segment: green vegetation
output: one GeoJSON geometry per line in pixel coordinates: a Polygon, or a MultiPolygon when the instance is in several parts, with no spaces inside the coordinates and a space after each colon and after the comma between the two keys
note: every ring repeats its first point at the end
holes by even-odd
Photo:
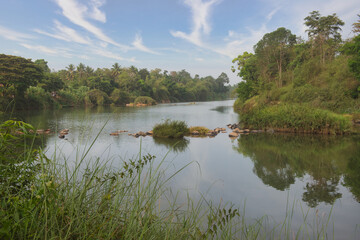
{"type": "Polygon", "coordinates": [[[156,105],[156,101],[150,97],[144,96],[140,96],[136,98],[134,102],[135,105],[139,104],[152,105],[156,105]]]}
{"type": "MultiPolygon", "coordinates": [[[[359,62],[360,36],[355,37],[344,42],[341,38],[340,31],[344,23],[334,14],[327,16],[321,16],[319,12],[314,11],[304,19],[309,39],[305,41],[292,34],[290,30],[283,28],[279,28],[273,32],[265,34],[261,40],[254,46],[254,53],[245,52],[232,61],[237,65],[232,67],[234,72],[238,69],[238,76],[244,80],[239,83],[237,88],[238,98],[234,106],[241,114],[243,124],[249,127],[286,129],[292,131],[320,133],[343,133],[351,131],[351,118],[344,117],[338,114],[349,114],[355,116],[360,112],[360,66],[359,62]]],[[[354,24],[354,33],[358,33],[358,24],[354,24]]]]}
{"type": "Polygon", "coordinates": [[[349,118],[332,112],[327,110],[319,109],[314,109],[305,105],[295,104],[282,104],[280,105],[270,106],[263,108],[253,109],[240,117],[242,121],[246,122],[247,126],[254,129],[260,129],[273,128],[278,131],[314,133],[333,134],[342,134],[350,132],[352,123],[349,118]]]}
{"type": "Polygon", "coordinates": [[[87,162],[87,155],[97,138],[92,142],[90,147],[72,165],[65,159],[60,159],[55,156],[49,160],[41,150],[41,146],[34,143],[38,137],[32,133],[33,127],[25,123],[10,120],[0,124],[0,194],[0,239],[166,239],[291,239],[295,235],[301,238],[324,238],[327,234],[327,227],[331,216],[322,217],[316,214],[312,226],[308,226],[309,212],[303,212],[304,223],[295,230],[291,225],[293,209],[287,209],[283,224],[272,222],[270,218],[263,217],[250,223],[243,212],[234,206],[228,204],[215,206],[202,197],[197,203],[188,198],[186,203],[178,203],[166,184],[179,170],[167,178],[161,167],[165,159],[153,165],[155,157],[149,154],[124,162],[122,167],[117,169],[108,162],[98,159],[94,162],[87,162]]]}
{"type": "Polygon", "coordinates": [[[204,135],[206,134],[211,130],[207,128],[202,126],[193,126],[195,127],[190,127],[189,132],[190,130],[190,133],[195,131],[199,132],[199,135],[204,135]]]}
{"type": "Polygon", "coordinates": [[[176,138],[181,138],[189,133],[189,129],[187,125],[184,121],[180,121],[172,120],[167,119],[164,123],[156,124],[153,129],[153,136],[156,137],[176,138]]]}
{"type": "Polygon", "coordinates": [[[35,61],[15,56],[0,54],[0,111],[14,108],[11,103],[15,104],[15,109],[54,108],[65,106],[102,105],[112,105],[124,106],[129,103],[153,104],[157,102],[201,101],[225,99],[230,96],[229,78],[225,73],[221,73],[217,79],[210,76],[201,78],[196,74],[194,78],[185,70],[176,72],[157,69],[149,71],[145,69],[138,69],[134,66],[128,67],[121,67],[117,62],[110,68],[94,69],[81,63],[77,66],[70,64],[65,69],[51,72],[44,58],[35,61]],[[33,93],[39,93],[38,97],[33,93]]]}

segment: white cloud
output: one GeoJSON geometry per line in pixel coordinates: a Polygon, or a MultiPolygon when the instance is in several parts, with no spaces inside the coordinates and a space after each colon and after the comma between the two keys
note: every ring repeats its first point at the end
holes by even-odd
{"type": "Polygon", "coordinates": [[[275,14],[279,11],[280,7],[278,7],[276,8],[267,15],[266,18],[269,22],[275,14]]]}
{"type": "Polygon", "coordinates": [[[115,59],[120,61],[137,62],[135,59],[135,58],[128,59],[120,56],[110,51],[105,50],[101,49],[92,49],[92,51],[94,54],[102,56],[108,58],[115,59]]]}
{"type": "Polygon", "coordinates": [[[91,23],[85,18],[88,17],[102,22],[106,22],[105,14],[97,8],[102,5],[105,1],[98,0],[94,0],[90,2],[92,9],[93,10],[89,11],[88,7],[84,5],[79,3],[75,0],[54,0],[59,6],[62,10],[62,14],[73,23],[85,29],[95,35],[99,39],[103,41],[118,47],[125,52],[131,48],[129,46],[123,45],[116,42],[109,37],[105,34],[104,34],[102,30],[91,23]]]}
{"type": "Polygon", "coordinates": [[[198,46],[204,46],[204,43],[202,41],[202,36],[203,34],[207,35],[211,32],[211,28],[209,22],[210,11],[212,6],[221,1],[222,0],[211,0],[207,2],[203,2],[203,0],[184,0],[184,3],[190,7],[192,12],[192,22],[193,20],[192,32],[189,34],[179,31],[171,31],[171,34],[175,37],[182,38],[198,46]]]}
{"type": "Polygon", "coordinates": [[[91,44],[90,40],[87,39],[78,34],[75,30],[66,26],[65,26],[58,21],[56,20],[54,21],[55,27],[54,31],[57,33],[50,33],[37,29],[34,30],[35,32],[58,39],[63,40],[69,42],[74,42],[84,44],[91,44]]]}
{"type": "Polygon", "coordinates": [[[196,61],[203,62],[205,60],[202,58],[195,58],[196,61]]]}
{"type": "Polygon", "coordinates": [[[91,0],[90,4],[91,4],[92,11],[90,12],[89,13],[89,17],[95,20],[105,23],[106,21],[106,17],[105,13],[100,10],[99,7],[100,7],[106,3],[106,0],[91,0]]]}
{"type": "Polygon", "coordinates": [[[141,51],[153,54],[155,54],[159,55],[159,53],[154,51],[143,45],[142,38],[140,34],[136,34],[135,39],[132,44],[135,48],[141,51]]]}
{"type": "Polygon", "coordinates": [[[40,45],[31,45],[23,43],[20,44],[20,45],[28,49],[33,50],[40,52],[47,53],[45,54],[55,55],[59,53],[58,51],[52,48],[50,48],[40,45]]]}
{"type": "Polygon", "coordinates": [[[265,24],[263,24],[260,28],[256,30],[252,29],[248,29],[248,33],[246,35],[242,34],[239,34],[235,32],[232,33],[232,38],[227,40],[228,41],[225,46],[214,48],[213,47],[214,51],[218,53],[229,57],[232,58],[236,57],[237,55],[245,51],[252,52],[253,50],[253,46],[262,38],[264,34],[268,32],[268,31],[265,24]]]}
{"type": "Polygon", "coordinates": [[[18,32],[12,30],[7,28],[0,25],[0,36],[1,36],[7,39],[15,41],[23,41],[29,39],[34,39],[35,37],[31,35],[18,32]]]}

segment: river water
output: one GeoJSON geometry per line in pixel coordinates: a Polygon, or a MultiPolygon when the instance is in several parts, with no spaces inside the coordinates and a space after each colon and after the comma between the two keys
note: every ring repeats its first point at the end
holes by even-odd
{"type": "Polygon", "coordinates": [[[292,224],[296,226],[304,222],[303,214],[308,212],[310,225],[316,217],[325,220],[330,216],[328,232],[335,235],[335,239],[360,239],[360,136],[324,136],[257,133],[259,134],[242,135],[237,139],[230,139],[227,134],[221,133],[214,138],[193,138],[187,137],[172,147],[177,141],[147,137],[134,138],[123,132],[118,136],[110,136],[111,131],[124,130],[132,133],[151,130],[155,124],[167,119],[187,121],[188,126],[204,126],[211,129],[240,121],[239,115],[232,110],[233,100],[223,101],[165,104],[143,108],[103,107],[80,109],[63,109],[55,111],[23,112],[15,114],[17,118],[28,122],[39,128],[49,128],[53,131],[66,128],[70,130],[65,139],[59,139],[57,134],[49,135],[46,139],[46,152],[49,157],[55,154],[70,164],[89,147],[93,139],[97,138],[88,155],[88,162],[98,157],[112,161],[115,166],[121,166],[122,162],[137,156],[141,150],[142,155],[148,153],[156,156],[156,162],[164,158],[167,171],[173,172],[190,163],[187,167],[168,183],[174,193],[179,192],[179,200],[185,199],[186,193],[195,198],[201,194],[214,203],[223,203],[230,202],[241,209],[245,208],[247,218],[257,218],[267,215],[280,224],[285,218],[286,214],[293,210],[292,224]]]}

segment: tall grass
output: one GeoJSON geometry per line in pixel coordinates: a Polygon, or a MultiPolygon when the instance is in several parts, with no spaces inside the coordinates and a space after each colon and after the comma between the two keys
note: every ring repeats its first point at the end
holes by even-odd
{"type": "Polygon", "coordinates": [[[167,119],[165,122],[158,124],[155,125],[153,129],[153,136],[156,137],[179,138],[181,138],[189,133],[189,129],[187,125],[184,121],[180,121],[172,120],[167,119]]]}
{"type": "Polygon", "coordinates": [[[189,195],[186,202],[177,203],[177,194],[173,195],[167,185],[170,180],[186,167],[186,166],[170,174],[165,174],[163,164],[165,159],[158,160],[150,154],[144,155],[140,152],[137,158],[124,162],[122,166],[116,169],[110,164],[110,160],[97,159],[91,162],[87,161],[87,155],[97,138],[97,136],[87,150],[76,160],[75,164],[63,161],[56,156],[49,159],[39,147],[36,154],[29,154],[14,164],[34,173],[32,177],[26,185],[13,191],[12,185],[17,184],[17,178],[13,178],[12,182],[6,181],[0,181],[2,195],[0,209],[0,238],[5,239],[279,239],[293,239],[326,238],[329,218],[315,216],[314,223],[308,224],[308,212],[303,214],[304,222],[299,228],[292,226],[292,220],[295,204],[292,209],[286,209],[287,213],[283,222],[277,223],[267,216],[257,219],[249,219],[245,217],[245,204],[243,211],[230,204],[214,205],[204,197],[195,202],[189,195]],[[27,164],[37,167],[32,170],[27,164]]]}

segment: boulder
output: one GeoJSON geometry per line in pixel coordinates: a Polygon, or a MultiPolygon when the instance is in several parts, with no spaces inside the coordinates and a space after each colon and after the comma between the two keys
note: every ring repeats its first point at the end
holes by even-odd
{"type": "Polygon", "coordinates": [[[197,136],[201,134],[197,131],[193,131],[192,133],[191,131],[191,135],[197,136]]]}
{"type": "Polygon", "coordinates": [[[136,132],[137,135],[145,137],[146,136],[148,135],[144,132],[140,131],[137,133],[136,132]]]}
{"type": "Polygon", "coordinates": [[[147,130],[146,135],[148,135],[152,136],[153,135],[153,131],[151,130],[149,131],[148,132],[147,130]]]}
{"type": "Polygon", "coordinates": [[[239,135],[239,134],[235,132],[231,132],[230,134],[229,132],[229,137],[238,137],[239,135]]]}
{"type": "Polygon", "coordinates": [[[206,136],[213,137],[215,137],[218,133],[218,132],[214,130],[215,131],[210,131],[206,133],[206,136]]]}
{"type": "Polygon", "coordinates": [[[233,132],[238,133],[244,133],[244,130],[238,129],[240,128],[235,128],[233,131],[233,132]]]}
{"type": "Polygon", "coordinates": [[[62,135],[67,135],[69,133],[69,129],[64,129],[59,132],[61,136],[62,135]]]}

